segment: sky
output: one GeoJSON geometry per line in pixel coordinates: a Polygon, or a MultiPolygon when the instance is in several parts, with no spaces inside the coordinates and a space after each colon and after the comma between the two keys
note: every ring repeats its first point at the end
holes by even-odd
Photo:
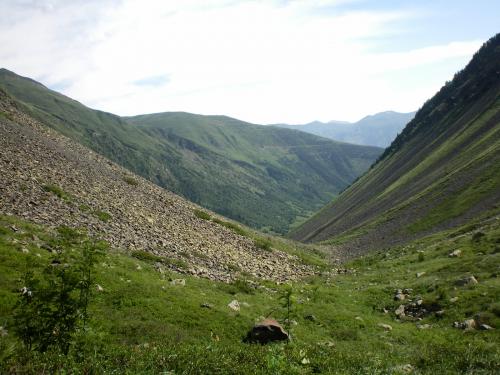
{"type": "Polygon", "coordinates": [[[481,44],[500,31],[500,0],[424,0],[414,1],[392,0],[301,0],[293,1],[277,0],[255,1],[217,0],[0,0],[0,66],[29,77],[90,107],[124,116],[169,111],[183,111],[204,114],[221,114],[260,124],[340,120],[356,121],[367,115],[388,110],[407,112],[416,110],[458,71],[464,67],[481,44]]]}

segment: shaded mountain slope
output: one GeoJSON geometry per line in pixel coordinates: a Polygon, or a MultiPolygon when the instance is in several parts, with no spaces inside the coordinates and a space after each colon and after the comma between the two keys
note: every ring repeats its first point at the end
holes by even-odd
{"type": "Polygon", "coordinates": [[[281,231],[286,228],[279,223],[290,223],[304,215],[326,197],[331,197],[370,166],[372,158],[380,152],[378,148],[370,148],[331,141],[295,131],[254,125],[222,116],[204,116],[181,113],[161,113],[134,117],[127,120],[152,137],[166,141],[182,152],[183,173],[176,176],[178,180],[184,181],[185,195],[195,202],[204,202],[210,208],[255,227],[262,222],[271,229],[281,231]]]}
{"type": "Polygon", "coordinates": [[[292,238],[304,241],[329,241],[339,244],[351,255],[394,244],[466,222],[472,218],[498,211],[500,198],[500,36],[496,35],[476,53],[471,62],[418,111],[415,117],[384,153],[376,165],[338,198],[291,234],[292,238]]]}
{"type": "Polygon", "coordinates": [[[149,180],[212,210],[256,228],[262,228],[281,233],[285,232],[295,223],[302,220],[330,200],[370,166],[383,150],[378,148],[352,145],[335,142],[296,131],[253,125],[223,116],[202,116],[184,113],[169,113],[139,116],[126,119],[107,113],[90,109],[75,101],[51,90],[36,82],[3,69],[0,73],[0,86],[12,96],[26,112],[40,121],[149,180]]]}
{"type": "Polygon", "coordinates": [[[235,232],[220,218],[218,223],[200,218],[196,214],[198,206],[143,179],[41,124],[16,108],[16,103],[12,101],[0,89],[0,169],[3,173],[0,188],[0,215],[14,215],[38,224],[83,228],[109,242],[113,248],[130,252],[137,251],[150,253],[149,259],[156,259],[158,268],[165,266],[178,271],[221,281],[231,281],[242,270],[255,277],[277,280],[293,279],[311,273],[311,268],[302,264],[296,257],[275,249],[261,249],[256,246],[253,239],[235,232]]]}
{"type": "Polygon", "coordinates": [[[337,121],[332,121],[325,123],[317,121],[302,125],[295,125],[279,124],[275,126],[298,130],[335,140],[356,144],[365,145],[371,145],[385,148],[390,145],[397,135],[414,116],[416,112],[406,113],[400,113],[392,111],[387,111],[365,117],[357,122],[353,123],[337,121]]]}

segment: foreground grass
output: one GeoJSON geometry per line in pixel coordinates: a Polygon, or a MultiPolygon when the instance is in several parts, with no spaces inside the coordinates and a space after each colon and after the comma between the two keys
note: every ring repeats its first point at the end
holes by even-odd
{"type": "MultiPolygon", "coordinates": [[[[495,328],[500,327],[500,283],[497,277],[500,263],[500,230],[496,220],[472,232],[467,228],[430,237],[405,247],[384,250],[349,264],[356,272],[316,277],[294,285],[293,339],[290,343],[264,346],[244,344],[241,340],[256,319],[270,315],[283,321],[285,314],[278,301],[283,286],[265,281],[262,288],[254,288],[243,280],[229,285],[167,272],[158,273],[149,259],[140,259],[116,250],[110,250],[97,266],[96,281],[103,289],[95,292],[91,310],[92,320],[87,331],[78,333],[69,355],[26,352],[11,332],[0,338],[0,373],[106,373],[235,374],[296,374],[323,373],[396,374],[411,371],[415,373],[495,373],[500,365],[500,336],[497,329],[490,331],[464,331],[453,328],[451,323],[473,317],[495,328]],[[436,303],[444,312],[444,316],[427,315],[421,321],[397,320],[393,312],[400,303],[393,300],[394,289],[413,288],[412,297],[418,295],[427,303],[436,303]],[[470,286],[455,286],[455,280],[473,274],[480,283],[470,286]],[[240,302],[241,310],[237,313],[226,306],[234,299],[240,302]],[[461,257],[451,258],[447,255],[456,248],[462,250],[461,257]],[[185,286],[171,284],[171,280],[185,278],[185,286]],[[391,325],[393,330],[385,331],[379,323],[391,325]],[[430,324],[430,329],[419,329],[416,324],[430,324]],[[426,273],[417,278],[417,273],[426,273]]],[[[78,251],[78,244],[68,244],[57,230],[32,225],[10,217],[0,217],[0,325],[8,331],[22,276],[27,268],[38,270],[51,259],[48,249],[59,251],[78,251]]]]}

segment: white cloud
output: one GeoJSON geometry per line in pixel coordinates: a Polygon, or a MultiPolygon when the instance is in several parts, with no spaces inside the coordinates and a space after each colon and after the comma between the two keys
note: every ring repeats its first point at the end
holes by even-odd
{"type": "Polygon", "coordinates": [[[209,114],[225,114],[256,123],[291,122],[338,119],[356,120],[366,114],[389,109],[409,111],[415,109],[439,87],[441,76],[415,81],[413,75],[444,64],[451,74],[464,64],[479,46],[479,41],[460,42],[394,53],[377,53],[373,43],[399,32],[398,23],[412,18],[412,14],[400,11],[382,12],[340,11],[336,6],[350,1],[244,1],[216,0],[150,1],[126,0],[121,2],[84,1],[74,2],[53,1],[37,2],[38,6],[30,6],[30,2],[7,2],[0,6],[0,12],[9,16],[10,21],[0,21],[0,60],[4,66],[22,74],[43,80],[45,84],[64,87],[64,93],[93,107],[123,115],[178,110],[209,114]],[[413,90],[404,87],[405,81],[413,84],[413,90]],[[136,84],[156,79],[155,84],[136,84]]]}

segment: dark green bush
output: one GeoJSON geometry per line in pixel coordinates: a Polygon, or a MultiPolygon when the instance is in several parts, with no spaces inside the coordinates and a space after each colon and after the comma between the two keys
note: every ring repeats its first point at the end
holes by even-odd
{"type": "MultiPolygon", "coordinates": [[[[103,246],[86,241],[75,250],[70,245],[52,257],[49,264],[39,274],[35,274],[31,266],[24,276],[23,283],[13,315],[14,320],[13,331],[23,342],[27,350],[33,350],[45,352],[51,348],[67,355],[75,333],[80,323],[84,329],[89,316],[87,308],[91,298],[91,287],[93,283],[93,269],[103,246]]],[[[63,238],[71,233],[70,231],[60,230],[61,243],[69,243],[63,238]]]]}
{"type": "Polygon", "coordinates": [[[62,199],[66,201],[72,200],[71,199],[70,195],[62,190],[59,186],[52,184],[47,184],[42,187],[44,191],[52,193],[61,199],[62,199]]]}

